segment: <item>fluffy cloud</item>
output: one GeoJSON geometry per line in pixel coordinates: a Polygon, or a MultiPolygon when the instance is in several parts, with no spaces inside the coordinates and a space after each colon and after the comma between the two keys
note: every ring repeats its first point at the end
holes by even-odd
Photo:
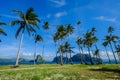
{"type": "Polygon", "coordinates": [[[66,0],[48,0],[56,5],[54,6],[57,7],[61,7],[65,5],[66,5],[66,0]]]}
{"type": "Polygon", "coordinates": [[[2,14],[4,15],[0,15],[7,18],[19,19],[19,17],[17,16],[10,15],[6,14],[2,14]]]}
{"type": "Polygon", "coordinates": [[[67,12],[63,11],[65,12],[59,12],[55,14],[55,17],[59,18],[59,17],[67,15],[67,12]]]}
{"type": "Polygon", "coordinates": [[[114,22],[116,22],[116,18],[108,18],[104,16],[98,16],[100,17],[96,17],[95,19],[103,21],[114,22]]]}

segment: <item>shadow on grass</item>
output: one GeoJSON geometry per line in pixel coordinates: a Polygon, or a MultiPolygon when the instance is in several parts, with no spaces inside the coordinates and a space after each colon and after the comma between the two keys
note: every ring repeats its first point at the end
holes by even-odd
{"type": "Polygon", "coordinates": [[[91,71],[95,71],[108,72],[112,72],[120,74],[120,69],[110,69],[106,68],[103,68],[99,69],[90,69],[91,71]]]}
{"type": "Polygon", "coordinates": [[[113,73],[117,73],[119,75],[115,76],[112,76],[106,77],[114,80],[120,80],[120,69],[110,69],[106,68],[102,68],[100,69],[90,69],[90,71],[97,71],[105,73],[112,72],[113,73]]]}

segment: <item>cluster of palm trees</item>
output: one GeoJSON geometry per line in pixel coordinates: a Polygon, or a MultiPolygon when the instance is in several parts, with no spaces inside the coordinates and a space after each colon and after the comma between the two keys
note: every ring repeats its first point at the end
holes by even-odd
{"type": "MultiPolygon", "coordinates": [[[[35,34],[33,35],[35,44],[34,55],[34,65],[35,63],[36,53],[36,49],[37,43],[42,41],[43,43],[43,47],[42,56],[44,56],[44,54],[45,40],[38,34],[37,33],[36,29],[40,30],[39,29],[38,23],[40,23],[41,22],[38,17],[38,15],[34,13],[34,9],[33,8],[29,8],[25,14],[21,11],[17,10],[13,10],[13,12],[18,14],[20,18],[21,19],[17,20],[11,22],[11,26],[20,25],[15,35],[16,39],[18,37],[21,32],[21,35],[20,42],[17,55],[16,62],[15,66],[18,66],[19,59],[21,47],[22,47],[22,43],[24,36],[25,32],[27,32],[30,37],[31,35],[31,34],[35,34]]],[[[80,33],[81,23],[80,21],[77,22],[78,26],[79,34],[77,40],[76,38],[76,42],[79,48],[80,60],[81,64],[89,64],[86,61],[84,54],[86,54],[84,50],[86,47],[88,51],[88,53],[90,57],[89,59],[91,64],[94,64],[94,60],[92,59],[92,55],[95,56],[96,62],[97,64],[101,64],[102,63],[102,59],[100,55],[100,50],[97,45],[98,39],[96,35],[94,34],[97,32],[96,28],[93,27],[89,32],[88,30],[85,34],[81,35],[80,33]],[[94,48],[96,50],[93,50],[93,46],[94,48]]],[[[70,37],[74,32],[74,27],[70,24],[66,24],[68,25],[61,25],[57,26],[57,30],[54,35],[53,38],[55,44],[56,52],[56,62],[58,65],[59,59],[57,57],[59,52],[60,56],[60,64],[63,65],[63,56],[66,55],[66,62],[67,64],[69,60],[72,65],[72,55],[70,54],[74,53],[73,48],[70,43],[70,37]],[[68,59],[68,52],[70,56],[70,59],[68,59]]],[[[119,51],[120,53],[120,46],[119,37],[115,35],[113,35],[114,28],[110,26],[108,29],[108,33],[105,37],[104,42],[101,44],[105,47],[107,58],[108,56],[109,63],[112,63],[108,52],[107,49],[107,47],[111,46],[110,47],[112,51],[116,64],[120,63],[119,62],[116,57],[118,57],[120,61],[119,51]],[[118,56],[114,55],[117,54],[118,56]]],[[[47,30],[51,27],[50,26],[48,22],[45,22],[43,26],[44,29],[47,30]]],[[[1,27],[0,30],[0,34],[7,35],[3,29],[1,27]]],[[[1,22],[0,23],[1,26],[6,25],[5,23],[1,22]]]]}
{"type": "MultiPolygon", "coordinates": [[[[75,52],[71,49],[73,49],[73,46],[72,48],[69,42],[69,38],[71,34],[72,35],[74,31],[74,29],[72,25],[70,24],[66,25],[65,26],[63,25],[59,25],[57,29],[57,32],[54,34],[53,39],[55,43],[55,47],[56,47],[56,43],[58,43],[58,47],[59,46],[57,51],[56,49],[56,59],[57,57],[57,54],[60,53],[60,64],[63,65],[63,56],[65,52],[66,54],[66,63],[68,63],[68,57],[67,53],[70,53],[70,59],[71,61],[70,61],[72,65],[71,55],[71,53],[75,52]],[[66,42],[63,41],[66,39],[68,38],[68,41],[66,42]]],[[[58,59],[57,58],[56,60],[57,64],[58,63],[58,59]]]]}
{"type": "MultiPolygon", "coordinates": [[[[79,32],[78,38],[77,38],[76,42],[79,48],[80,60],[81,64],[88,64],[85,58],[85,55],[83,54],[87,54],[84,52],[87,51],[83,49],[87,48],[88,50],[89,57],[90,63],[91,64],[102,64],[102,59],[100,55],[101,54],[100,50],[97,45],[97,43],[99,40],[95,34],[97,32],[96,28],[93,27],[91,30],[92,31],[87,31],[85,34],[81,35],[80,34],[80,30],[79,32]],[[94,60],[92,57],[93,55],[95,58],[94,60]],[[93,46],[94,48],[96,50],[93,50],[93,46]]],[[[58,26],[57,32],[54,35],[53,39],[55,43],[55,47],[58,43],[59,46],[57,51],[56,49],[56,59],[57,57],[57,54],[60,53],[60,64],[63,65],[63,55],[66,54],[66,61],[68,64],[68,60],[67,53],[71,54],[70,55],[70,62],[72,65],[71,53],[74,53],[73,49],[72,51],[73,47],[70,46],[69,39],[69,37],[72,33],[73,35],[74,29],[69,23],[69,25],[65,26],[67,25],[63,26],[63,25],[58,26]],[[68,40],[65,39],[68,38],[68,40]],[[65,42],[66,41],[68,42],[65,42]]],[[[108,29],[108,34],[109,35],[105,36],[104,42],[101,44],[105,47],[107,58],[108,56],[109,63],[111,63],[111,58],[110,60],[109,53],[107,51],[108,43],[112,51],[115,61],[116,64],[120,63],[119,62],[116,57],[118,57],[118,59],[120,59],[119,54],[120,51],[119,38],[118,36],[112,34],[114,30],[114,28],[110,26],[108,29]],[[113,50],[113,45],[114,47],[115,50],[113,50]],[[118,56],[114,55],[117,53],[118,56]]],[[[78,28],[79,31],[80,29],[81,23],[79,20],[77,23],[78,25],[79,30],[78,28]]],[[[58,63],[58,59],[57,58],[56,60],[56,63],[58,63]]]]}

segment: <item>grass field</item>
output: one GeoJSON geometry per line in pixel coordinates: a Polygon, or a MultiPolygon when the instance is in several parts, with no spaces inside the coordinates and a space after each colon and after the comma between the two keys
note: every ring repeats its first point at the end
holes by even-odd
{"type": "Polygon", "coordinates": [[[64,65],[62,66],[54,64],[50,65],[52,64],[45,64],[41,65],[20,65],[20,67],[16,68],[12,68],[9,66],[0,66],[0,80],[120,80],[120,65],[107,65],[109,64],[105,65],[64,65]]]}

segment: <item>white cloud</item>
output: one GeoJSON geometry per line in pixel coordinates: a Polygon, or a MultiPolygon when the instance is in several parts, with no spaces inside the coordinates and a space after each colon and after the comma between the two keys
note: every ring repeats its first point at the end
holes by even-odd
{"type": "Polygon", "coordinates": [[[96,17],[95,19],[103,21],[114,22],[118,21],[115,19],[117,18],[108,18],[104,16],[98,16],[100,17],[96,17]]]}
{"type": "Polygon", "coordinates": [[[19,18],[18,16],[14,16],[6,14],[4,14],[1,16],[8,18],[20,19],[19,18]]]}
{"type": "Polygon", "coordinates": [[[55,17],[59,18],[59,17],[67,15],[67,12],[63,11],[65,12],[59,12],[55,14],[55,17]]]}
{"type": "Polygon", "coordinates": [[[54,6],[57,7],[61,7],[65,5],[66,5],[66,0],[48,0],[56,5],[54,6]]]}
{"type": "Polygon", "coordinates": [[[51,14],[49,14],[48,13],[47,18],[50,18],[51,16],[51,14]]]}

